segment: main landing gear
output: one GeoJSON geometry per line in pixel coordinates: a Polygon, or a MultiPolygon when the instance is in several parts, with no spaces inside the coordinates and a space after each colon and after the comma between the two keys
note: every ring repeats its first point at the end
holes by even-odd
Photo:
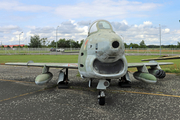
{"type": "Polygon", "coordinates": [[[131,88],[131,83],[128,72],[127,71],[126,75],[125,75],[120,79],[119,80],[119,86],[123,88],[131,88]]]}
{"type": "Polygon", "coordinates": [[[68,76],[68,70],[66,67],[66,73],[65,73],[61,70],[59,74],[58,80],[57,85],[58,83],[58,88],[61,89],[65,89],[69,88],[68,81],[69,83],[68,76]]]}

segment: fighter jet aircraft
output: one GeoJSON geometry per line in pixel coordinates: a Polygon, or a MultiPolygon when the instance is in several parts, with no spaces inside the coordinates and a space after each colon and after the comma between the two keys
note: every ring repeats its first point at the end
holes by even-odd
{"type": "Polygon", "coordinates": [[[128,63],[124,54],[125,50],[124,44],[122,40],[113,30],[112,26],[108,21],[104,20],[98,20],[93,22],[89,28],[88,35],[83,44],[80,50],[79,54],[78,63],[33,63],[31,60],[27,63],[6,63],[6,65],[30,66],[39,67],[43,67],[42,74],[38,75],[35,80],[35,83],[39,85],[44,84],[51,80],[53,75],[50,71],[49,73],[49,68],[64,68],[66,71],[61,70],[57,81],[58,87],[62,88],[68,85],[68,69],[78,69],[81,77],[84,78],[89,78],[89,87],[91,87],[92,81],[98,80],[97,90],[99,90],[98,100],[100,105],[105,105],[105,92],[106,88],[110,86],[111,79],[115,80],[119,80],[119,85],[123,87],[131,87],[131,81],[128,72],[128,68],[137,67],[137,71],[132,75],[138,80],[143,81],[147,83],[156,83],[158,78],[165,78],[165,72],[161,69],[160,65],[169,65],[174,63],[167,63],[163,62],[159,63],[155,62],[145,63],[128,63]],[[147,69],[147,66],[150,66],[150,69],[147,69]]]}

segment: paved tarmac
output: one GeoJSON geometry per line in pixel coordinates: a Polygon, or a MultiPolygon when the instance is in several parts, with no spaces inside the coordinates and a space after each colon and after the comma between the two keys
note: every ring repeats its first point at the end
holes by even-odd
{"type": "Polygon", "coordinates": [[[135,120],[156,119],[160,120],[171,119],[180,119],[180,77],[173,74],[167,74],[166,78],[158,81],[157,84],[147,84],[140,81],[135,80],[130,72],[130,77],[132,80],[132,88],[119,88],[117,80],[112,80],[111,85],[106,92],[106,102],[105,106],[101,106],[98,104],[97,97],[98,92],[95,88],[97,83],[98,82],[94,81],[92,89],[87,87],[88,83],[87,80],[81,79],[78,75],[78,70],[69,70],[70,88],[68,89],[58,89],[56,86],[56,81],[58,74],[59,69],[49,69],[54,75],[53,79],[47,85],[39,86],[34,84],[34,79],[37,75],[41,73],[42,68],[28,67],[18,67],[1,65],[0,68],[0,120],[43,120],[85,120],[89,119],[116,120],[131,120],[131,119],[135,120]]]}

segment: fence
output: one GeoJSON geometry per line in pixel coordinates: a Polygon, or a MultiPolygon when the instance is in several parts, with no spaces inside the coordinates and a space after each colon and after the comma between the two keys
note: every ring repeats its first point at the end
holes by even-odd
{"type": "Polygon", "coordinates": [[[161,50],[158,48],[145,48],[147,49],[141,48],[134,48],[132,49],[126,48],[125,52],[127,56],[128,55],[179,55],[180,53],[180,48],[162,48],[161,50]]]}
{"type": "MultiPolygon", "coordinates": [[[[0,55],[8,55],[23,54],[53,54],[57,51],[50,51],[50,48],[0,48],[0,55]]],[[[80,48],[60,48],[63,49],[66,51],[64,52],[79,52],[80,48]]]]}
{"type": "MultiPolygon", "coordinates": [[[[55,51],[53,52],[50,51],[50,48],[0,48],[0,55],[6,55],[23,54],[48,54],[52,55],[50,54],[54,54],[56,53],[55,51]]],[[[160,55],[160,49],[146,48],[148,49],[138,48],[134,48],[132,49],[126,48],[125,53],[127,55],[160,55]]],[[[180,53],[180,49],[178,48],[172,48],[174,49],[166,48],[162,48],[161,51],[161,55],[179,55],[180,53]]],[[[78,53],[80,49],[81,48],[62,48],[60,49],[64,49],[65,54],[66,53],[70,53],[72,52],[74,53],[78,53]]],[[[59,51],[58,54],[60,53],[59,51]]]]}

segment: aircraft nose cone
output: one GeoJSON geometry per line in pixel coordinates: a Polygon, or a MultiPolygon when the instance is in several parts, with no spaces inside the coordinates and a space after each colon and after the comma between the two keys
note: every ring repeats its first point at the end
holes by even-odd
{"type": "Polygon", "coordinates": [[[119,43],[118,41],[113,41],[112,44],[113,49],[114,48],[118,48],[120,44],[119,43]]]}

